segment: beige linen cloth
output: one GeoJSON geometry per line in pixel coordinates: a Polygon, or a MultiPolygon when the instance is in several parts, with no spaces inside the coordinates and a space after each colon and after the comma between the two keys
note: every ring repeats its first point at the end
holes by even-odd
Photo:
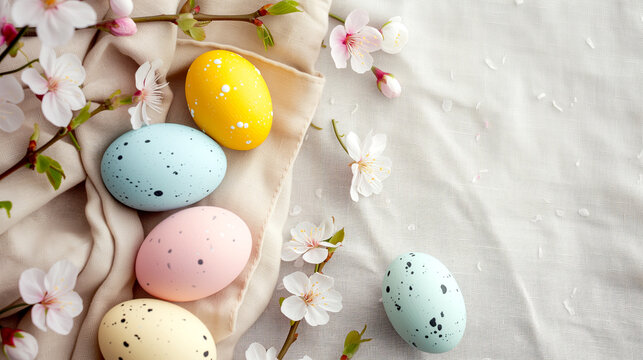
{"type": "MultiPolygon", "coordinates": [[[[215,295],[198,301],[180,304],[198,316],[209,328],[216,340],[218,359],[231,359],[234,346],[238,339],[260,315],[270,299],[277,279],[283,226],[288,212],[292,166],[321,95],[324,79],[313,70],[327,26],[327,15],[331,0],[305,0],[300,3],[305,12],[263,19],[275,38],[275,47],[265,52],[252,25],[238,22],[213,23],[206,27],[207,39],[203,42],[196,42],[177,32],[177,27],[169,23],[140,24],[136,36],[120,38],[87,30],[77,32],[73,41],[56,53],[73,52],[81,58],[87,71],[84,92],[89,100],[100,101],[118,88],[127,93],[134,93],[134,73],[141,63],[155,58],[165,61],[161,71],[170,85],[165,91],[162,114],[153,113],[153,122],[173,122],[195,127],[185,105],[184,80],[189,65],[201,53],[214,49],[226,49],[239,53],[259,68],[271,92],[275,115],[270,136],[260,147],[246,152],[227,150],[228,172],[220,188],[197,204],[224,207],[240,215],[250,227],[253,237],[253,248],[249,262],[242,274],[229,286],[215,295]]],[[[72,333],[66,336],[38,330],[24,311],[1,320],[2,325],[18,326],[37,337],[40,349],[38,359],[101,359],[97,343],[98,324],[105,312],[121,301],[148,296],[136,285],[133,269],[136,252],[145,235],[158,223],[174,211],[155,213],[137,212],[118,203],[105,189],[100,176],[100,161],[103,151],[117,137],[131,129],[127,108],[101,113],[77,130],[81,149],[80,153],[67,141],[56,143],[45,153],[60,162],[67,176],[58,192],[52,189],[45,176],[23,168],[0,182],[0,199],[13,201],[12,217],[0,216],[0,307],[19,301],[18,282],[21,272],[32,266],[46,270],[55,262],[66,257],[81,269],[76,288],[84,301],[84,311],[76,318],[72,333]]],[[[57,130],[42,117],[39,102],[28,89],[22,105],[27,120],[21,129],[11,134],[0,133],[0,170],[7,169],[23,156],[34,121],[42,128],[41,143],[46,142],[57,130]]],[[[267,2],[254,0],[242,1],[198,1],[204,14],[244,14],[255,10],[267,2]]],[[[176,13],[182,1],[176,0],[135,1],[134,16],[176,13]]],[[[107,1],[89,1],[100,17],[111,18],[107,1]]],[[[36,38],[26,40],[25,51],[32,58],[37,57],[40,45],[36,38]]],[[[1,64],[0,72],[13,68],[24,62],[24,58],[17,57],[1,64]]]]}

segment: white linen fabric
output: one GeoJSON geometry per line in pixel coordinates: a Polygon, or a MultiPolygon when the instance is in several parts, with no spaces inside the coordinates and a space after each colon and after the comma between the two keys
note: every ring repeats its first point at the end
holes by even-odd
{"type": "MultiPolygon", "coordinates": [[[[304,219],[316,223],[333,214],[346,230],[346,242],[325,268],[325,273],[336,278],[336,287],[343,295],[344,310],[331,316],[329,325],[312,328],[303,323],[286,359],[299,359],[306,353],[316,360],[340,358],[345,333],[368,324],[366,335],[375,339],[364,345],[354,359],[636,359],[643,353],[643,121],[643,4],[639,1],[524,0],[485,0],[385,1],[351,0],[334,4],[333,12],[343,17],[359,6],[369,11],[373,27],[398,14],[410,28],[411,40],[400,55],[374,53],[376,65],[398,77],[404,89],[400,98],[389,101],[377,92],[373,75],[335,69],[328,48],[322,50],[317,68],[328,78],[320,106],[313,122],[324,130],[310,129],[294,168],[291,207],[301,206],[301,214],[289,217],[283,234],[286,242],[290,228],[304,219]],[[466,334],[457,348],[439,357],[422,353],[404,343],[387,320],[382,304],[380,285],[386,267],[397,254],[416,250],[436,256],[451,270],[460,285],[468,311],[466,334]],[[337,143],[329,119],[337,118],[342,132],[355,131],[362,137],[370,130],[388,135],[389,143],[384,155],[393,159],[392,176],[384,182],[384,193],[352,203],[349,196],[350,160],[337,143]]],[[[243,359],[245,349],[254,341],[279,349],[288,331],[288,320],[280,313],[277,298],[287,293],[277,289],[265,313],[238,344],[235,359],[243,359]]],[[[291,263],[282,265],[280,278],[296,270],[291,263]]],[[[338,23],[332,20],[329,31],[338,23]]]]}

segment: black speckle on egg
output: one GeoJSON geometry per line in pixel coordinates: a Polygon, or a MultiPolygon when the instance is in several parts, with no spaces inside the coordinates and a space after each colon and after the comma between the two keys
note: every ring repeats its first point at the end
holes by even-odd
{"type": "Polygon", "coordinates": [[[418,347],[417,346],[413,341],[412,344],[414,347],[418,347]]]}
{"type": "Polygon", "coordinates": [[[123,323],[127,320],[124,318],[123,319],[122,318],[120,322],[123,323]]]}
{"type": "Polygon", "coordinates": [[[129,347],[129,344],[125,341],[124,340],[123,344],[125,347],[129,347]]]}
{"type": "Polygon", "coordinates": [[[390,269],[387,273],[387,277],[390,276],[390,269]]]}
{"type": "Polygon", "coordinates": [[[412,291],[413,290],[412,286],[409,286],[409,290],[412,291]]]}
{"type": "Polygon", "coordinates": [[[172,253],[172,249],[170,249],[169,248],[168,253],[172,253]]]}
{"type": "Polygon", "coordinates": [[[444,317],[444,313],[442,312],[440,313],[441,317],[444,317]]]}
{"type": "Polygon", "coordinates": [[[435,317],[431,319],[430,322],[429,322],[432,327],[436,327],[437,324],[436,321],[435,317]]]}
{"type": "Polygon", "coordinates": [[[126,142],[125,141],[124,146],[127,146],[128,144],[128,142],[126,142]]]}
{"type": "Polygon", "coordinates": [[[151,308],[150,308],[146,311],[151,312],[154,310],[151,308]]]}
{"type": "Polygon", "coordinates": [[[145,140],[145,143],[150,143],[150,142],[149,138],[148,140],[145,140]]]}
{"type": "Polygon", "coordinates": [[[207,341],[207,337],[204,335],[203,334],[203,339],[207,341]]]}
{"type": "Polygon", "coordinates": [[[208,350],[207,352],[206,350],[203,354],[204,357],[207,357],[209,354],[208,350]]]}
{"type": "Polygon", "coordinates": [[[201,259],[199,259],[198,262],[199,265],[202,265],[203,264],[203,260],[201,259]]]}
{"type": "Polygon", "coordinates": [[[163,195],[163,192],[160,190],[156,190],[154,193],[154,195],[159,197],[163,195]]]}
{"type": "Polygon", "coordinates": [[[442,293],[445,294],[446,294],[447,290],[446,286],[442,284],[441,287],[442,293]]]}
{"type": "Polygon", "coordinates": [[[411,262],[407,262],[406,264],[409,268],[410,267],[412,266],[411,262]]]}
{"type": "Polygon", "coordinates": [[[440,332],[442,329],[442,325],[440,324],[439,323],[437,327],[440,332]]]}
{"type": "Polygon", "coordinates": [[[388,285],[386,288],[386,292],[389,293],[390,292],[390,288],[388,285]]]}

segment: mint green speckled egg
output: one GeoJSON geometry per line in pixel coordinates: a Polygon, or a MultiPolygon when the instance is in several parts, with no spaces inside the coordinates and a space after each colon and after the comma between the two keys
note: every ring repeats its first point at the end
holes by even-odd
{"type": "Polygon", "coordinates": [[[382,299],[385,310],[390,321],[397,333],[410,345],[424,352],[435,353],[441,353],[453,349],[463,337],[466,325],[466,311],[463,296],[455,279],[446,267],[438,260],[428,254],[412,252],[398,256],[388,267],[382,285],[382,299]]]}
{"type": "Polygon", "coordinates": [[[145,211],[161,211],[175,209],[194,204],[214,191],[222,181],[227,169],[227,160],[222,148],[206,134],[193,128],[178,124],[163,123],[145,126],[137,130],[128,131],[112,142],[103,155],[101,166],[102,181],[115,199],[132,208],[145,211]]]}

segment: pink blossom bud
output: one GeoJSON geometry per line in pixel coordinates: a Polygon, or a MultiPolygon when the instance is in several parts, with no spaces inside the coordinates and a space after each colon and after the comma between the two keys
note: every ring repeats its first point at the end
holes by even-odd
{"type": "Polygon", "coordinates": [[[375,75],[377,79],[377,85],[379,90],[382,94],[388,98],[395,98],[400,96],[402,90],[401,86],[399,82],[392,74],[381,71],[378,67],[373,66],[371,70],[375,75]]]}
{"type": "Polygon", "coordinates": [[[136,34],[137,28],[136,24],[131,18],[127,17],[123,17],[111,21],[111,22],[105,24],[105,28],[114,36],[130,36],[136,34]]]}
{"type": "Polygon", "coordinates": [[[31,335],[21,330],[4,327],[0,329],[2,341],[2,353],[9,359],[27,359],[32,360],[37,356],[38,350],[38,345],[36,339],[31,335]]]}
{"type": "MultiPolygon", "coordinates": [[[[4,44],[5,42],[8,44],[12,42],[15,38],[17,34],[17,31],[13,24],[7,23],[5,23],[1,25],[0,32],[0,45],[4,44]]],[[[0,25],[1,23],[2,18],[0,19],[0,25]]]]}

